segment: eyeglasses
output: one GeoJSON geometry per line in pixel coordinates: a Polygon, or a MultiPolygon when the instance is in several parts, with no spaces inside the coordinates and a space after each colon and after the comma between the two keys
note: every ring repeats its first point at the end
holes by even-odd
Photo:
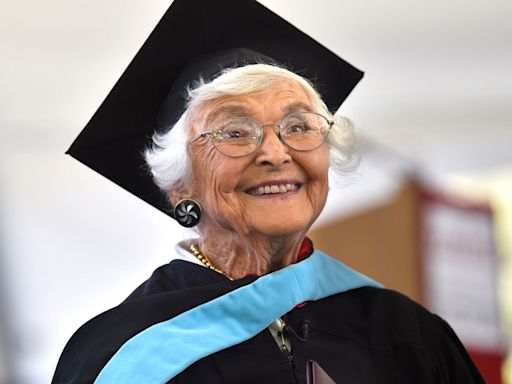
{"type": "Polygon", "coordinates": [[[267,124],[261,125],[253,119],[248,117],[234,117],[222,122],[214,128],[209,131],[203,132],[189,141],[190,144],[208,136],[217,150],[227,156],[236,158],[246,156],[254,152],[261,145],[264,135],[263,127],[268,126],[276,126],[278,129],[277,135],[281,141],[291,148],[297,151],[311,151],[320,147],[324,142],[329,133],[334,121],[331,121],[322,115],[314,112],[299,112],[288,115],[278,124],[267,124]]]}

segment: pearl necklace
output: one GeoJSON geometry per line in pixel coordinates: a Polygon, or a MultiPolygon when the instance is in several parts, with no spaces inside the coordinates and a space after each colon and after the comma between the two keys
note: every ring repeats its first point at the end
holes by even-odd
{"type": "Polygon", "coordinates": [[[234,279],[228,275],[223,271],[222,270],[215,267],[210,261],[200,250],[198,245],[196,244],[191,244],[190,249],[191,251],[198,260],[204,265],[208,268],[218,273],[223,275],[229,279],[229,280],[233,281],[234,279]]]}

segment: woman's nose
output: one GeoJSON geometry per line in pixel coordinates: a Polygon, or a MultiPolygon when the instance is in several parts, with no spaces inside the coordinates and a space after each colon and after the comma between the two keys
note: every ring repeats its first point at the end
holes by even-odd
{"type": "Polygon", "coordinates": [[[290,148],[280,139],[279,132],[277,125],[268,125],[263,128],[264,135],[262,142],[257,150],[255,161],[259,165],[269,165],[274,167],[278,167],[291,161],[290,148]]]}

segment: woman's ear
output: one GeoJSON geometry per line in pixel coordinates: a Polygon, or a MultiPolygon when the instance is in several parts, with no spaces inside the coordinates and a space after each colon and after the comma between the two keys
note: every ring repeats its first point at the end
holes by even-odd
{"type": "Polygon", "coordinates": [[[180,187],[175,187],[167,191],[167,194],[173,206],[175,206],[177,203],[179,201],[186,198],[190,198],[190,195],[187,187],[182,186],[180,187]]]}
{"type": "Polygon", "coordinates": [[[173,206],[175,206],[177,202],[183,199],[194,199],[197,195],[193,179],[189,177],[186,177],[172,187],[171,189],[167,190],[167,194],[173,206]]]}

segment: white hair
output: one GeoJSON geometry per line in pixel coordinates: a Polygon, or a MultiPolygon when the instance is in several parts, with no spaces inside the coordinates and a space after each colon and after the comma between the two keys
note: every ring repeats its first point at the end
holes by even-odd
{"type": "Polygon", "coordinates": [[[201,80],[192,88],[188,89],[187,108],[180,118],[172,128],[163,133],[156,132],[153,136],[153,145],[145,151],[144,156],[155,182],[162,190],[167,191],[182,186],[187,183],[187,179],[190,174],[190,160],[186,145],[190,133],[192,116],[207,102],[221,97],[244,95],[261,91],[279,80],[292,80],[298,83],[305,91],[312,105],[314,111],[320,113],[334,122],[327,140],[329,152],[331,174],[341,180],[346,175],[355,170],[359,162],[359,155],[356,138],[351,121],[344,117],[331,114],[317,92],[307,80],[300,76],[283,68],[266,64],[254,64],[241,67],[226,69],[217,78],[207,83],[201,80]]]}

